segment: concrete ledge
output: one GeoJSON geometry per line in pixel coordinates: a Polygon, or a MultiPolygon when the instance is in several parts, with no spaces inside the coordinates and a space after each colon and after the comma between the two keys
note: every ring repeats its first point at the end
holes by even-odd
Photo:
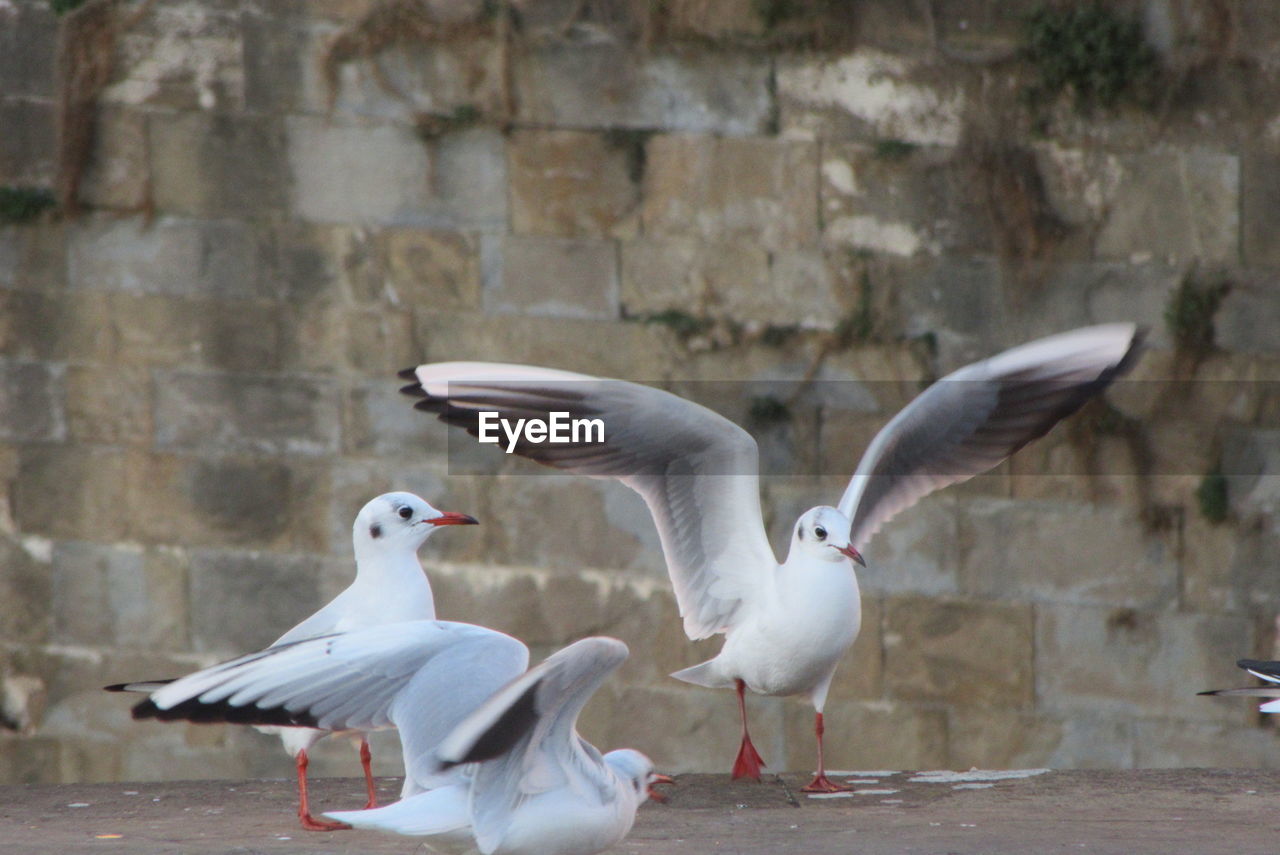
{"type": "MultiPolygon", "coordinates": [[[[857,775],[857,792],[847,797],[814,799],[798,794],[801,776],[786,773],[759,784],[730,783],[723,776],[682,775],[668,805],[646,805],[632,834],[615,852],[672,855],[803,853],[807,855],[922,853],[957,855],[1076,852],[1148,855],[1227,853],[1234,855],[1275,855],[1280,824],[1280,774],[1269,770],[1058,771],[994,780],[903,772],[857,775]]],[[[306,833],[293,822],[294,782],[285,780],[31,786],[0,788],[0,852],[29,853],[272,853],[405,853],[422,851],[412,839],[368,832],[306,833]]],[[[364,801],[361,780],[331,777],[313,782],[316,808],[353,808],[364,801]]],[[[399,780],[381,779],[380,790],[389,802],[398,793],[399,780]]]]}

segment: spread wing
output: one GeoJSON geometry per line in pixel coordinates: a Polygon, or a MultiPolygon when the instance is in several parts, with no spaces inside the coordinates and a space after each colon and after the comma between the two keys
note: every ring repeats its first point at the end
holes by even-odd
{"type": "Polygon", "coordinates": [[[1038,438],[1104,388],[1134,362],[1142,335],[1133,324],[1109,324],[1080,329],[1034,341],[962,368],[936,382],[896,415],[877,435],[864,454],[837,507],[852,521],[850,543],[860,550],[886,521],[933,491],[966,480],[997,465],[1027,443],[1038,438]]]}
{"type": "Polygon", "coordinates": [[[368,730],[391,725],[400,729],[407,769],[414,778],[441,739],[488,697],[527,668],[528,650],[521,642],[499,632],[468,624],[437,621],[411,621],[279,645],[188,675],[163,686],[134,708],[134,718],[304,726],[333,730],[351,729],[368,730]]]}
{"type": "Polygon", "coordinates": [[[471,819],[479,851],[491,852],[501,844],[516,808],[528,796],[567,787],[579,793],[585,787],[596,792],[602,804],[615,798],[616,779],[605,766],[599,752],[576,733],[576,722],[581,710],[607,677],[628,657],[626,644],[608,637],[585,638],[565,648],[511,682],[459,724],[441,743],[436,753],[441,770],[464,763],[479,763],[471,783],[471,819]]]}
{"type": "Polygon", "coordinates": [[[438,414],[441,420],[478,436],[481,431],[481,413],[497,413],[502,419],[549,418],[552,412],[565,412],[570,419],[599,419],[603,427],[603,441],[582,434],[580,441],[561,443],[518,442],[513,452],[557,469],[584,475],[616,478],[641,494],[655,521],[687,635],[698,640],[730,627],[742,603],[760,589],[760,575],[777,566],[764,529],[759,496],[757,446],[753,438],[739,426],[704,407],[661,390],[632,383],[534,367],[488,363],[436,363],[411,368],[404,375],[417,381],[401,390],[421,398],[415,407],[438,414]]]}

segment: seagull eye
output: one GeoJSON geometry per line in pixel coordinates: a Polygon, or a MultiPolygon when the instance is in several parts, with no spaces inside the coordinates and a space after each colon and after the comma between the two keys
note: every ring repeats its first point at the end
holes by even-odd
{"type": "Polygon", "coordinates": [[[405,506],[400,509],[398,513],[401,518],[407,520],[411,517],[413,513],[411,507],[405,506]]]}
{"type": "Polygon", "coordinates": [[[820,526],[816,526],[814,530],[814,534],[819,541],[823,540],[827,537],[827,533],[826,529],[820,526]]]}

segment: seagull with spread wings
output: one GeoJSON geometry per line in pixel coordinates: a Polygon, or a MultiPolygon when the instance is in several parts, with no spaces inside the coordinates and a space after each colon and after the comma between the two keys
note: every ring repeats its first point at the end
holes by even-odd
{"type": "Polygon", "coordinates": [[[512,446],[515,453],[560,470],[620,481],[640,493],[654,518],[687,636],[695,640],[723,632],[726,641],[716,658],[672,675],[698,686],[736,688],[743,729],[732,776],[759,778],[762,761],[747,732],[744,689],[767,695],[807,695],[815,708],[817,771],[806,793],[844,790],[826,777],[823,753],[823,708],[837,664],[860,630],[860,596],[853,563],[864,564],[860,551],[886,521],[932,492],[991,469],[1098,393],[1134,360],[1141,336],[1135,325],[1122,323],[1084,328],[1031,342],[955,371],[925,390],[881,430],[867,449],[837,506],[816,506],[796,520],[786,561],[779,564],[766,536],[759,495],[757,443],[744,429],[700,405],[653,387],[532,366],[468,362],[424,364],[400,374],[413,382],[401,390],[420,399],[415,406],[477,436],[484,413],[512,422],[521,418],[550,419],[551,412],[603,422],[605,436],[558,443],[530,441],[527,434],[512,446]]]}

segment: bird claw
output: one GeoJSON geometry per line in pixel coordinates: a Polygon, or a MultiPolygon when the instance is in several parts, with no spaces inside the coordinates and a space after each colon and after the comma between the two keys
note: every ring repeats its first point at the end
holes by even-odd
{"type": "Polygon", "coordinates": [[[309,831],[326,831],[349,830],[353,827],[346,823],[335,821],[327,821],[317,820],[309,814],[299,814],[300,823],[303,829],[309,831]]]}
{"type": "Polygon", "coordinates": [[[830,781],[824,772],[817,774],[813,780],[808,784],[801,788],[801,792],[808,793],[825,793],[848,792],[852,791],[852,787],[836,784],[830,781]]]}
{"type": "Polygon", "coordinates": [[[761,777],[761,767],[766,765],[749,738],[744,738],[733,767],[732,778],[736,780],[745,777],[758,781],[761,777]]]}

